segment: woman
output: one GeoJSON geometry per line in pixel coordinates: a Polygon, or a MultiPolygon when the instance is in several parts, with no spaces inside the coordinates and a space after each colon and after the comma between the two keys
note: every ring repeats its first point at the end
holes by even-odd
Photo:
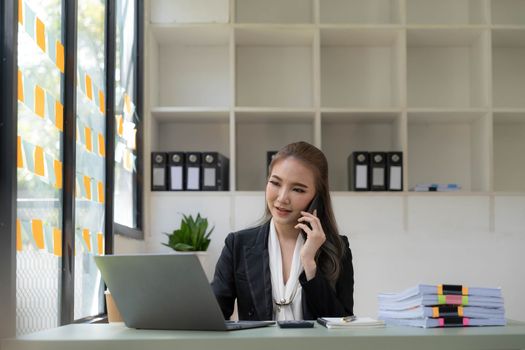
{"type": "Polygon", "coordinates": [[[328,167],[326,158],[320,150],[304,141],[287,145],[276,154],[269,167],[269,176],[266,188],[266,221],[260,226],[229,234],[217,265],[212,287],[226,320],[232,316],[235,300],[237,300],[239,320],[288,320],[315,319],[319,317],[335,317],[353,315],[353,274],[352,257],[347,238],[339,235],[333,213],[328,184],[328,167]],[[310,204],[315,205],[311,212],[306,211],[310,204]]]}

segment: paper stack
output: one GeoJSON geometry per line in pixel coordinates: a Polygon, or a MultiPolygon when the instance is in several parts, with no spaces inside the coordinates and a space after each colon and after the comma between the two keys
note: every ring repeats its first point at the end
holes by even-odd
{"type": "Polygon", "coordinates": [[[379,319],[384,320],[387,325],[402,325],[428,328],[433,327],[489,326],[499,326],[506,325],[503,298],[500,288],[486,288],[468,287],[460,285],[429,285],[421,284],[399,293],[382,293],[378,295],[379,307],[379,319]]]}

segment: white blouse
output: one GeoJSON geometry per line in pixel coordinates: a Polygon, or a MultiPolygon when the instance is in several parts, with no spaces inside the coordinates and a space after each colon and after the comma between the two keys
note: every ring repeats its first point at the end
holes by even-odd
{"type": "Polygon", "coordinates": [[[280,245],[274,223],[272,218],[270,224],[270,228],[268,245],[269,259],[269,263],[271,275],[273,306],[273,318],[276,320],[303,320],[301,297],[302,288],[299,282],[299,277],[303,270],[303,267],[300,258],[300,252],[305,242],[303,236],[299,233],[296,243],[293,255],[290,275],[285,286],[283,280],[282,257],[280,245]]]}

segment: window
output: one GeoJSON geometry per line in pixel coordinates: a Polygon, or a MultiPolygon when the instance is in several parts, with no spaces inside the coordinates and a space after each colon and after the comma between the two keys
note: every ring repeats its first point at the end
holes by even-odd
{"type": "Polygon", "coordinates": [[[62,37],[63,28],[62,19],[62,5],[60,0],[20,0],[18,10],[18,98],[17,173],[18,180],[16,234],[17,238],[17,272],[17,333],[22,334],[59,325],[59,317],[62,247],[62,175],[63,161],[62,154],[64,70],[64,47],[62,37]]]}
{"type": "Polygon", "coordinates": [[[103,285],[100,274],[92,256],[104,254],[105,210],[105,182],[106,94],[106,69],[105,65],[106,53],[105,46],[106,42],[105,33],[106,4],[104,0],[78,0],[77,27],[77,78],[76,101],[76,175],[75,232],[74,319],[79,319],[100,314],[104,311],[103,294],[103,285]]]}
{"type": "MultiPolygon", "coordinates": [[[[18,66],[10,81],[16,88],[17,103],[11,108],[17,110],[17,136],[12,127],[10,136],[17,140],[16,149],[7,149],[16,155],[17,179],[16,200],[16,220],[11,216],[16,229],[12,236],[16,243],[16,280],[17,334],[24,334],[99,315],[104,312],[103,283],[92,256],[111,251],[112,234],[113,212],[106,193],[115,193],[118,210],[115,214],[117,223],[130,230],[135,237],[141,235],[140,141],[141,125],[138,112],[140,108],[139,55],[140,46],[138,42],[140,2],[120,0],[8,0],[17,12],[18,29],[15,37],[5,38],[7,44],[18,41],[18,66]],[[112,30],[119,35],[114,46],[108,38],[112,30]],[[73,272],[68,269],[70,259],[75,262],[73,272]],[[111,16],[113,5],[119,13],[111,16]],[[117,176],[115,184],[112,177],[113,170],[117,176]]],[[[9,211],[13,204],[2,200],[2,211],[9,211]]],[[[3,18],[10,18],[2,4],[0,11],[3,18]]],[[[16,191],[10,186],[9,190],[14,201],[16,191]]],[[[2,129],[2,137],[9,131],[2,129]]]]}
{"type": "Polygon", "coordinates": [[[116,0],[116,38],[115,49],[116,55],[115,68],[115,151],[114,218],[117,233],[129,234],[133,236],[141,236],[140,197],[141,186],[139,182],[138,165],[138,142],[139,136],[138,132],[141,125],[141,120],[139,114],[138,70],[137,53],[140,42],[138,38],[138,9],[136,0],[116,0]]]}

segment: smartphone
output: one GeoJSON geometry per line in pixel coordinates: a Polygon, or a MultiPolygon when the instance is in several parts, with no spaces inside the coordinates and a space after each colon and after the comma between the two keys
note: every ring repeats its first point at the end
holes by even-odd
{"type": "MultiPolygon", "coordinates": [[[[317,215],[319,215],[320,209],[320,200],[319,195],[315,195],[315,196],[310,203],[306,211],[313,214],[315,209],[317,209],[317,215]]],[[[301,233],[306,241],[307,238],[307,234],[302,230],[301,229],[301,233]]],[[[307,223],[305,224],[311,228],[311,227],[309,223],[307,223]]]]}

